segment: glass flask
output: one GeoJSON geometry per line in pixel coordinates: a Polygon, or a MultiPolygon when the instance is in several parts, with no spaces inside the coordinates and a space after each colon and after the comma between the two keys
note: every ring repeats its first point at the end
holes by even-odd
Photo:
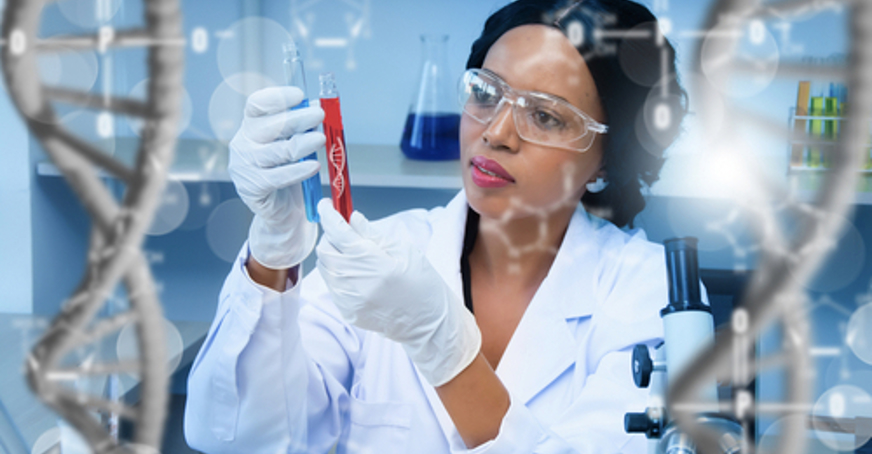
{"type": "Polygon", "coordinates": [[[447,49],[448,35],[421,35],[423,61],[418,88],[414,95],[406,121],[401,141],[401,149],[408,158],[422,160],[446,160],[459,159],[459,128],[460,116],[455,100],[454,83],[449,74],[447,60],[447,49]]]}

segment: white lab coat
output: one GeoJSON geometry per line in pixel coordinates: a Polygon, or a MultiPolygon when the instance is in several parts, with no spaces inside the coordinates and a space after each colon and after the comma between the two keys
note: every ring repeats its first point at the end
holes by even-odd
{"type": "MultiPolygon", "coordinates": [[[[190,446],[208,453],[326,452],[337,442],[337,453],[554,453],[641,453],[647,449],[645,436],[623,432],[624,413],[644,411],[648,392],[634,387],[631,371],[631,350],[637,342],[653,346],[663,339],[659,310],[667,303],[668,293],[663,246],[648,242],[643,232],[627,233],[579,208],[573,216],[553,265],[530,303],[495,371],[510,393],[511,403],[496,439],[468,451],[434,389],[425,381],[399,344],[344,323],[316,269],[292,289],[280,294],[251,282],[244,269],[247,248],[243,248],[224,285],[214,322],[190,373],[184,431],[190,446]]],[[[459,264],[468,204],[462,190],[445,208],[406,211],[378,222],[415,241],[454,292],[463,298],[459,264]]]]}

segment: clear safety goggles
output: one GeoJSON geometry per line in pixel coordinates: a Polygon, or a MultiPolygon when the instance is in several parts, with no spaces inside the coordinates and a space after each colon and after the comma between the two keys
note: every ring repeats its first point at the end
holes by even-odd
{"type": "Polygon", "coordinates": [[[459,102],[466,114],[483,124],[488,124],[501,110],[504,103],[511,104],[514,123],[520,138],[532,143],[583,152],[590,148],[597,134],[604,134],[609,129],[563,99],[544,93],[512,89],[507,83],[491,72],[485,69],[469,69],[462,76],[459,83],[459,102]]]}

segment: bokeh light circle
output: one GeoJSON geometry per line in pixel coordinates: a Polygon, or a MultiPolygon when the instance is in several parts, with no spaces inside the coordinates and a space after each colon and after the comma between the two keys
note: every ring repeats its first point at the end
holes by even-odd
{"type": "Polygon", "coordinates": [[[33,454],[48,454],[56,452],[60,452],[53,449],[61,443],[61,429],[58,427],[54,427],[49,429],[39,436],[34,443],[30,451],[33,454]]]}
{"type": "Polygon", "coordinates": [[[114,154],[117,146],[116,139],[113,133],[105,137],[100,132],[100,125],[102,112],[85,109],[76,109],[61,116],[59,123],[66,129],[70,131],[80,138],[85,140],[96,147],[103,152],[110,155],[114,154]]]}
{"type": "Polygon", "coordinates": [[[238,130],[243,118],[243,112],[247,96],[259,89],[276,86],[274,81],[257,73],[241,73],[232,76],[220,84],[213,93],[210,99],[208,110],[209,123],[216,138],[225,142],[229,142],[238,130]],[[246,91],[241,92],[232,88],[233,85],[246,87],[246,91]]]}
{"type": "MultiPolygon", "coordinates": [[[[181,134],[190,124],[193,112],[193,103],[187,90],[182,86],[181,112],[179,119],[177,134],[181,134]]],[[[131,99],[142,100],[144,103],[147,99],[148,81],[150,80],[146,78],[135,85],[130,91],[128,95],[131,99]]],[[[142,131],[145,123],[143,119],[133,116],[127,116],[126,118],[131,129],[136,135],[141,137],[142,131]]]]}
{"type": "Polygon", "coordinates": [[[58,0],[58,7],[65,18],[74,24],[84,28],[93,28],[108,23],[115,15],[119,10],[122,4],[122,0],[58,0]]]}
{"type": "Polygon", "coordinates": [[[146,235],[159,236],[172,232],[182,224],[186,217],[189,209],[189,198],[187,190],[181,182],[172,179],[168,179],[164,190],[161,196],[161,202],[155,213],[151,224],[146,231],[146,235]]]}
{"type": "Polygon", "coordinates": [[[658,85],[652,89],[641,112],[637,114],[636,132],[640,142],[650,154],[660,158],[664,157],[665,149],[671,145],[677,139],[682,126],[684,108],[684,99],[677,93],[664,93],[658,85]]]}
{"type": "Polygon", "coordinates": [[[661,64],[661,53],[656,46],[657,32],[658,23],[647,22],[638,25],[627,31],[628,34],[643,33],[648,33],[650,38],[629,39],[621,40],[618,50],[618,60],[625,75],[634,82],[642,86],[651,87],[662,82],[661,77],[669,72],[662,71],[661,64]],[[650,43],[640,44],[640,40],[650,41],[650,43]]]}
{"type": "MultiPolygon", "coordinates": [[[[756,447],[756,454],[771,454],[783,452],[779,444],[782,434],[786,427],[800,425],[807,428],[807,424],[808,415],[804,414],[795,414],[780,418],[768,426],[760,437],[756,447]]],[[[812,451],[807,451],[817,454],[834,454],[838,452],[830,450],[827,446],[818,446],[819,449],[812,451]]]]}
{"type": "Polygon", "coordinates": [[[221,201],[221,195],[218,183],[210,182],[196,182],[187,184],[189,199],[189,207],[188,214],[184,221],[179,227],[180,230],[196,230],[205,226],[208,219],[214,209],[221,201]]]}
{"type": "Polygon", "coordinates": [[[852,385],[838,385],[824,392],[817,400],[813,409],[813,416],[820,418],[835,418],[832,424],[825,420],[814,420],[812,424],[816,437],[829,448],[840,451],[852,451],[869,441],[870,435],[856,435],[852,433],[842,433],[826,430],[834,426],[845,431],[851,428],[848,424],[840,424],[841,421],[850,422],[851,427],[855,417],[872,417],[872,396],[864,390],[852,385]]]}
{"type": "Polygon", "coordinates": [[[282,46],[286,43],[293,40],[289,32],[276,21],[263,17],[256,16],[243,18],[230,26],[225,32],[217,45],[216,56],[220,73],[232,89],[244,94],[248,94],[252,91],[244,85],[246,79],[233,79],[235,75],[251,71],[251,63],[246,61],[251,52],[257,52],[262,58],[260,69],[264,78],[276,81],[284,81],[283,52],[282,46]]]}
{"type": "Polygon", "coordinates": [[[872,303],[868,303],[859,307],[851,316],[848,323],[845,343],[857,357],[868,364],[872,364],[872,303]]]}
{"type": "Polygon", "coordinates": [[[60,446],[58,451],[51,451],[53,454],[59,452],[62,454],[92,454],[93,452],[89,444],[82,434],[77,429],[64,419],[58,419],[58,425],[60,429],[60,446]]]}
{"type": "Polygon", "coordinates": [[[758,94],[769,86],[775,78],[779,64],[780,52],[774,37],[766,28],[760,31],[755,27],[754,33],[749,32],[749,26],[737,31],[728,26],[723,26],[712,29],[702,45],[701,64],[703,72],[714,87],[724,94],[736,98],[747,98],[758,94]],[[742,33],[736,42],[733,37],[738,33],[742,33]]]}
{"type": "Polygon", "coordinates": [[[248,231],[253,215],[244,203],[238,197],[227,200],[216,207],[206,223],[206,232],[207,242],[210,248],[217,257],[229,263],[233,262],[248,236],[248,231]]]}
{"type": "MultiPolygon", "coordinates": [[[[182,356],[184,349],[183,340],[179,331],[173,323],[165,319],[162,319],[164,333],[167,368],[168,374],[172,374],[181,362],[182,356]]],[[[141,358],[140,352],[139,341],[136,332],[137,326],[133,323],[128,323],[119,333],[116,343],[116,351],[117,357],[120,362],[130,361],[135,362],[141,358]]]]}
{"type": "Polygon", "coordinates": [[[38,55],[37,62],[41,79],[45,85],[54,86],[59,86],[63,78],[62,64],[60,55],[56,53],[47,53],[38,55]]]}
{"type": "Polygon", "coordinates": [[[48,74],[42,71],[41,76],[46,83],[51,79],[57,78],[59,86],[70,89],[86,92],[90,91],[96,83],[100,72],[100,67],[96,53],[93,51],[76,49],[78,50],[67,49],[55,54],[47,53],[42,55],[50,59],[53,54],[59,63],[60,67],[58,74],[48,74]]]}
{"type": "MultiPolygon", "coordinates": [[[[96,54],[92,51],[73,49],[65,49],[60,51],[41,53],[36,61],[40,79],[46,87],[54,87],[81,92],[90,92],[96,83],[99,73],[99,65],[96,54]]],[[[86,111],[91,109],[84,109],[64,103],[52,103],[58,113],[59,118],[71,112],[86,111]]],[[[22,114],[38,121],[45,121],[31,112],[21,111],[22,114]]]]}

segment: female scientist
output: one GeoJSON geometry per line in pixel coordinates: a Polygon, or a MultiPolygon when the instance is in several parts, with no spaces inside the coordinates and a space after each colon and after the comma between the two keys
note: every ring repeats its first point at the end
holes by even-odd
{"type": "MultiPolygon", "coordinates": [[[[286,86],[259,91],[248,98],[243,125],[231,143],[230,172],[239,195],[255,214],[248,239],[224,284],[214,323],[190,373],[184,431],[190,446],[208,453],[328,452],[335,444],[339,453],[625,453],[645,451],[645,438],[623,433],[623,414],[646,406],[646,392],[632,385],[630,352],[635,343],[657,344],[663,335],[658,311],[668,302],[663,248],[646,240],[645,233],[621,231],[645,205],[640,189],[658,179],[665,140],[647,135],[645,102],[662,88],[684,100],[675,77],[674,54],[669,44],[656,38],[655,19],[646,8],[626,0],[518,0],[493,13],[473,46],[460,84],[463,107],[460,136],[463,189],[445,208],[406,211],[373,223],[356,211],[348,223],[324,200],[319,206],[324,235],[317,247],[318,267],[303,279],[298,265],[313,250],[317,228],[305,219],[300,182],[318,171],[317,162],[297,161],[325,144],[323,134],[309,131],[323,120],[320,108],[288,110],[302,100],[302,92],[286,86]],[[609,181],[601,192],[589,192],[587,185],[601,179],[609,181]]],[[[676,125],[684,114],[683,100],[671,117],[676,125]]]]}

